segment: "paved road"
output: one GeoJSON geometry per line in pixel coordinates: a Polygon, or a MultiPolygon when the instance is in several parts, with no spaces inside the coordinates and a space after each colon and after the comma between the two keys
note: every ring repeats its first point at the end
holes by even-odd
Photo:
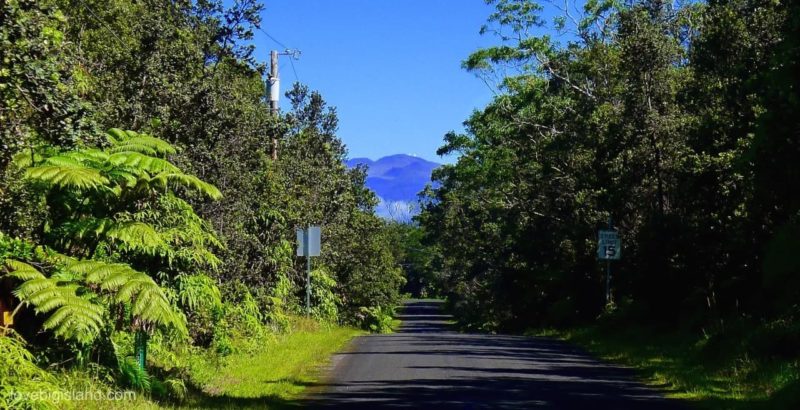
{"type": "Polygon", "coordinates": [[[599,362],[566,343],[550,339],[478,334],[463,334],[447,329],[450,317],[440,313],[441,302],[432,300],[414,300],[407,302],[400,317],[404,321],[400,330],[394,334],[358,337],[346,352],[337,355],[328,382],[304,404],[314,408],[415,408],[441,410],[450,409],[505,408],[512,409],[542,408],[563,409],[677,409],[682,407],[633,380],[631,371],[599,362]]]}

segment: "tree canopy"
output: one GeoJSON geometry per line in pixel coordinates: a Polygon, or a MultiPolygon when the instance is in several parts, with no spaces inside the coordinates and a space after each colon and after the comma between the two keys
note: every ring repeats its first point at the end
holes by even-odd
{"type": "Polygon", "coordinates": [[[428,190],[420,220],[429,241],[440,249],[444,289],[469,323],[494,329],[586,322],[604,312],[634,320],[701,328],[712,332],[728,317],[777,318],[793,314],[796,303],[797,264],[787,257],[797,242],[796,166],[799,129],[797,118],[788,114],[797,102],[797,6],[789,3],[742,0],[672,3],[660,1],[588,1],[578,15],[573,8],[562,9],[553,23],[545,19],[538,1],[498,0],[483,33],[495,35],[499,45],[476,51],[465,60],[464,67],[498,86],[501,93],[466,121],[466,134],[449,133],[439,153],[460,153],[457,162],[435,171],[436,188],[428,190]],[[603,295],[605,268],[596,258],[597,232],[610,221],[622,236],[622,261],[612,263],[614,304],[605,307],[603,295]],[[538,35],[543,25],[559,31],[563,36],[538,35]]]}

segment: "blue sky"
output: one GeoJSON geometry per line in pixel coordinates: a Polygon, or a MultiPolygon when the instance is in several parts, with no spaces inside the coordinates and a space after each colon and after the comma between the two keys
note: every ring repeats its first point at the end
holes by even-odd
{"type": "MultiPolygon", "coordinates": [[[[493,9],[482,0],[264,0],[263,29],[286,46],[303,51],[300,59],[294,63],[299,80],[322,93],[329,104],[337,107],[340,120],[339,135],[349,148],[350,157],[368,157],[373,159],[397,153],[413,154],[436,162],[451,162],[455,158],[439,158],[434,154],[447,130],[463,130],[462,123],[474,109],[481,108],[491,100],[492,92],[481,80],[461,69],[460,64],[473,50],[495,44],[496,39],[477,33],[493,9]]],[[[269,49],[282,48],[261,32],[256,32],[255,44],[258,58],[267,62],[269,49]]],[[[287,57],[281,57],[280,76],[284,90],[296,79],[287,57]]],[[[287,108],[286,101],[281,100],[281,108],[287,108]]]]}

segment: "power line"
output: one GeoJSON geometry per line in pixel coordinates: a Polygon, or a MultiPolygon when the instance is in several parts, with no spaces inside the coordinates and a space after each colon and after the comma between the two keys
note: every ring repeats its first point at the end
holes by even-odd
{"type": "Polygon", "coordinates": [[[289,56],[289,60],[295,77],[296,82],[300,82],[299,78],[296,71],[295,66],[293,62],[294,58],[294,56],[289,56]]]}
{"type": "Polygon", "coordinates": [[[268,33],[260,27],[258,27],[258,30],[265,34],[267,37],[277,44],[285,49],[289,49],[289,48],[274,37],[268,33]]]}
{"type": "Polygon", "coordinates": [[[262,28],[257,26],[257,29],[267,36],[271,40],[284,49],[284,54],[289,56],[289,60],[293,73],[296,82],[300,82],[293,60],[299,56],[299,51],[291,49],[283,43],[271,35],[262,28]]]}

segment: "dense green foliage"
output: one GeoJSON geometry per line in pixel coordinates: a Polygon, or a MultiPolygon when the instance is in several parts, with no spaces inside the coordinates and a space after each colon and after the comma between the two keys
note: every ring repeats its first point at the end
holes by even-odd
{"type": "MultiPolygon", "coordinates": [[[[375,325],[363,312],[392,312],[404,281],[385,223],[374,214],[375,195],[365,187],[365,170],[345,168],[346,148],[337,136],[336,110],[327,106],[321,95],[297,83],[286,94],[291,109],[272,116],[264,98],[263,68],[248,43],[264,9],[258,1],[80,0],[11,0],[0,3],[0,291],[4,308],[14,308],[15,328],[21,337],[2,345],[22,361],[55,367],[98,366],[118,384],[176,400],[186,395],[187,350],[225,356],[242,349],[240,340],[265,341],[291,328],[293,316],[307,313],[302,303],[306,281],[304,259],[294,257],[295,228],[322,225],[322,256],[313,260],[311,316],[326,324],[375,325]],[[148,371],[138,367],[134,358],[136,341],[149,340],[148,371]],[[271,160],[270,137],[279,137],[279,160],[271,160]]],[[[4,375],[3,388],[23,383],[14,374],[4,375]]]]}
{"type": "Polygon", "coordinates": [[[800,45],[800,5],[791,1],[731,0],[674,3],[655,0],[621,2],[610,0],[586,1],[580,12],[567,1],[559,12],[552,26],[544,18],[542,4],[527,0],[494,0],[495,12],[481,32],[498,35],[499,45],[474,52],[463,65],[501,90],[490,104],[466,120],[466,134],[446,134],[440,154],[460,153],[457,162],[434,171],[437,187],[426,190],[420,223],[440,277],[438,283],[464,325],[475,328],[517,330],[545,327],[592,329],[575,340],[608,357],[621,358],[688,397],[706,400],[711,407],[763,405],[793,408],[800,402],[798,339],[800,212],[797,166],[800,156],[800,45]],[[604,299],[605,263],[597,260],[597,230],[607,228],[610,219],[622,238],[622,260],[612,262],[611,304],[604,299]],[[557,30],[562,36],[541,35],[543,26],[557,30]],[[680,340],[674,346],[659,341],[680,340]]]}
{"type": "Polygon", "coordinates": [[[790,112],[797,108],[797,38],[798,10],[795,2],[735,0],[704,3],[690,2],[675,8],[663,1],[587,1],[581,17],[571,13],[555,21],[566,36],[562,41],[534,34],[547,23],[538,15],[542,8],[532,1],[500,0],[484,31],[498,34],[502,45],[474,52],[463,65],[488,79],[500,76],[502,93],[467,121],[467,135],[448,134],[440,153],[461,153],[456,164],[440,168],[434,177],[442,186],[429,191],[425,210],[420,219],[430,238],[441,249],[448,293],[474,323],[494,327],[517,328],[540,324],[561,324],[594,318],[607,308],[620,317],[712,331],[730,317],[767,321],[796,314],[798,265],[791,255],[797,244],[797,197],[798,121],[790,112]],[[622,261],[613,263],[615,305],[604,307],[603,291],[604,265],[596,260],[596,234],[611,217],[623,240],[622,261]]]}
{"type": "Polygon", "coordinates": [[[391,247],[396,259],[401,265],[405,274],[406,282],[403,291],[415,297],[420,297],[424,298],[440,296],[441,276],[442,272],[437,269],[441,262],[440,253],[435,245],[426,243],[424,229],[416,223],[393,222],[388,225],[387,232],[392,245],[391,247]]]}

